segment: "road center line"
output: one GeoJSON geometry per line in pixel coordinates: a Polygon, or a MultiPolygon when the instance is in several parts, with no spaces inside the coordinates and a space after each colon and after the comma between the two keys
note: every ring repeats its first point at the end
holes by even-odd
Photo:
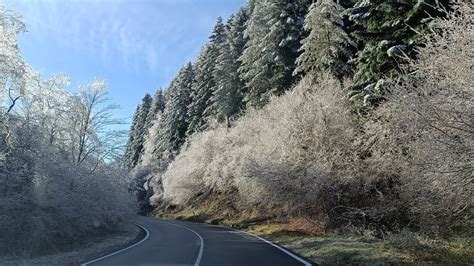
{"type": "Polygon", "coordinates": [[[195,231],[189,228],[179,225],[170,222],[162,221],[161,222],[165,223],[178,227],[185,229],[192,232],[193,233],[200,239],[200,248],[198,256],[195,261],[194,266],[199,266],[202,259],[203,254],[204,242],[203,238],[195,231]]]}

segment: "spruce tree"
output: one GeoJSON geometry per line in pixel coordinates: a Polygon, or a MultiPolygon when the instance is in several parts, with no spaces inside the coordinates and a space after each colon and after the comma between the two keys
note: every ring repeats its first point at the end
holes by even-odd
{"type": "Polygon", "coordinates": [[[153,101],[150,109],[147,116],[145,124],[145,134],[153,124],[155,119],[156,119],[157,114],[163,112],[165,107],[165,98],[163,92],[163,91],[160,87],[155,93],[153,97],[153,101]]]}
{"type": "Polygon", "coordinates": [[[157,156],[159,159],[162,153],[169,152],[177,152],[181,146],[185,141],[186,133],[188,126],[189,117],[188,116],[188,106],[191,102],[191,93],[194,75],[193,65],[189,63],[182,68],[177,76],[173,79],[168,88],[167,93],[167,99],[161,122],[161,127],[158,134],[158,146],[156,150],[157,156]]]}
{"type": "Polygon", "coordinates": [[[365,106],[369,105],[382,99],[383,91],[383,78],[391,78],[397,75],[402,64],[406,63],[407,59],[415,56],[415,47],[420,44],[421,33],[427,30],[429,26],[428,22],[430,17],[441,15],[435,7],[440,3],[448,8],[449,0],[392,1],[378,0],[359,0],[354,7],[347,10],[350,20],[355,23],[355,29],[353,35],[363,47],[358,53],[355,61],[357,70],[354,79],[355,84],[351,93],[351,98],[365,106]]]}
{"type": "Polygon", "coordinates": [[[195,64],[195,76],[191,92],[191,102],[188,109],[189,125],[187,133],[188,136],[193,134],[193,133],[205,128],[206,122],[204,115],[204,112],[209,105],[212,92],[215,88],[215,84],[213,74],[214,62],[208,59],[212,53],[210,45],[205,45],[202,50],[195,64]]]}
{"type": "Polygon", "coordinates": [[[133,132],[133,140],[131,146],[131,152],[130,163],[129,167],[134,168],[137,164],[143,151],[143,146],[147,132],[147,129],[145,128],[146,120],[152,104],[153,98],[147,93],[146,93],[140,105],[136,118],[136,123],[133,132]]]}
{"type": "Polygon", "coordinates": [[[211,99],[212,105],[211,107],[215,116],[219,122],[229,122],[229,119],[237,115],[240,111],[242,107],[242,94],[245,84],[241,78],[236,74],[241,64],[238,59],[242,53],[247,40],[244,36],[244,31],[248,16],[246,8],[241,8],[236,14],[231,16],[227,24],[226,32],[227,32],[225,41],[218,46],[219,55],[215,66],[214,75],[216,83],[216,88],[211,99]]]}
{"type": "Polygon", "coordinates": [[[218,47],[225,41],[225,27],[220,16],[209,39],[209,42],[205,45],[196,63],[195,70],[195,77],[191,97],[192,97],[192,101],[189,107],[189,126],[187,134],[190,135],[195,132],[204,130],[207,126],[207,121],[212,114],[212,109],[208,108],[211,106],[211,98],[212,94],[216,88],[216,84],[214,75],[214,71],[217,59],[219,55],[219,51],[218,47]]]}
{"type": "Polygon", "coordinates": [[[304,29],[310,33],[303,41],[301,49],[302,53],[297,60],[298,66],[294,74],[303,73],[315,74],[322,71],[328,71],[337,78],[341,78],[349,74],[350,72],[347,62],[352,56],[356,45],[346,31],[343,18],[344,7],[334,0],[320,0],[312,4],[304,22],[304,29]]]}
{"type": "Polygon", "coordinates": [[[248,15],[250,15],[254,12],[253,11],[256,4],[256,2],[260,1],[258,0],[248,0],[246,4],[246,6],[248,10],[248,15]]]}
{"type": "Polygon", "coordinates": [[[137,130],[137,125],[138,117],[140,109],[140,105],[138,105],[133,116],[131,125],[126,146],[126,149],[123,158],[123,162],[124,166],[128,168],[132,168],[132,159],[134,151],[134,146],[133,148],[135,132],[137,130]]]}
{"type": "Polygon", "coordinates": [[[249,39],[241,57],[242,65],[240,69],[241,77],[245,82],[248,89],[244,99],[247,105],[260,107],[264,105],[272,94],[278,95],[282,93],[291,86],[294,80],[292,73],[296,67],[295,61],[299,54],[300,43],[303,36],[302,26],[310,1],[304,0],[290,1],[290,2],[275,0],[262,0],[253,2],[253,10],[250,16],[245,33],[249,39]]]}

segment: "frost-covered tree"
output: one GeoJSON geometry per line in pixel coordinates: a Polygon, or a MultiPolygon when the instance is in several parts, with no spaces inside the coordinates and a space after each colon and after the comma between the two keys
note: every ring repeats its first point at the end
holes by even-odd
{"type": "Polygon", "coordinates": [[[114,150],[117,148],[111,147],[105,147],[106,143],[112,144],[114,139],[122,138],[123,132],[111,130],[110,127],[119,124],[123,123],[122,119],[118,119],[113,116],[113,111],[117,109],[118,105],[109,103],[108,93],[106,89],[106,80],[95,80],[87,84],[79,87],[80,92],[76,95],[72,95],[68,103],[70,106],[67,114],[66,127],[67,145],[69,148],[69,155],[76,164],[82,164],[92,158],[98,158],[103,159],[109,155],[110,149],[114,150]]]}
{"type": "Polygon", "coordinates": [[[142,165],[151,165],[154,159],[158,160],[160,158],[154,158],[153,154],[158,145],[158,133],[161,126],[161,121],[166,102],[165,95],[160,87],[155,93],[153,97],[152,105],[148,113],[145,124],[145,137],[144,139],[142,156],[141,156],[139,164],[142,165]]]}
{"type": "Polygon", "coordinates": [[[3,106],[4,101],[8,100],[7,112],[11,111],[11,110],[21,96],[25,93],[26,85],[29,75],[28,76],[29,68],[22,57],[20,53],[17,41],[17,35],[23,33],[27,30],[20,14],[14,11],[6,10],[4,6],[0,4],[0,76],[0,102],[3,106]]]}
{"type": "Polygon", "coordinates": [[[225,40],[225,27],[220,17],[218,17],[216,24],[212,33],[209,38],[209,42],[205,45],[195,65],[195,77],[191,95],[192,101],[189,107],[189,126],[187,135],[191,135],[195,132],[204,130],[207,126],[207,121],[210,117],[213,111],[210,107],[212,101],[211,97],[216,88],[216,82],[214,74],[216,64],[219,53],[219,47],[225,40]]]}
{"type": "Polygon", "coordinates": [[[210,99],[215,86],[213,71],[216,61],[210,60],[212,52],[211,53],[212,48],[208,45],[205,45],[200,54],[195,65],[195,75],[191,92],[191,99],[192,99],[188,108],[189,126],[187,132],[188,136],[193,134],[193,133],[204,129],[207,124],[206,118],[203,114],[210,103],[210,99]]]}
{"type": "Polygon", "coordinates": [[[21,97],[21,104],[14,109],[14,114],[24,117],[28,124],[32,126],[41,128],[45,138],[48,138],[50,144],[61,145],[66,145],[68,126],[66,117],[71,113],[67,111],[75,104],[72,104],[73,95],[64,89],[70,84],[68,76],[62,74],[60,75],[55,75],[49,79],[45,80],[39,75],[29,82],[30,86],[27,93],[21,97]]]}
{"type": "Polygon", "coordinates": [[[289,2],[274,0],[262,0],[253,2],[253,9],[249,19],[245,33],[249,39],[241,57],[242,65],[240,69],[241,76],[248,88],[247,92],[244,99],[247,105],[260,107],[264,105],[272,94],[278,95],[288,89],[294,80],[292,73],[296,67],[295,60],[299,54],[300,42],[302,38],[302,28],[305,15],[310,1],[304,0],[291,1],[289,2]]]}
{"type": "Polygon", "coordinates": [[[121,140],[109,127],[122,120],[110,116],[115,106],[107,101],[104,81],[94,81],[79,88],[79,92],[73,93],[64,90],[68,80],[64,75],[56,75],[46,81],[24,61],[19,51],[16,38],[25,28],[20,16],[12,11],[7,11],[0,4],[0,211],[0,256],[38,255],[68,248],[63,244],[98,235],[97,228],[102,228],[106,231],[123,230],[122,221],[127,220],[133,212],[132,204],[125,185],[127,174],[112,165],[112,154],[118,151],[121,140]]]}
{"type": "Polygon", "coordinates": [[[137,127],[138,117],[138,116],[140,109],[140,105],[138,105],[134,113],[128,136],[128,140],[126,144],[126,148],[123,157],[123,163],[128,169],[132,168],[132,160],[134,137],[134,133],[137,127]]]}
{"type": "Polygon", "coordinates": [[[2,162],[12,144],[10,137],[11,135],[9,123],[13,109],[19,100],[25,93],[27,81],[31,76],[31,68],[25,63],[23,58],[20,53],[17,41],[17,36],[25,32],[26,28],[24,23],[20,14],[16,12],[8,10],[0,3],[0,92],[0,128],[3,132],[0,136],[3,146],[0,150],[0,168],[2,168],[2,162]]]}
{"type": "Polygon", "coordinates": [[[165,96],[162,89],[160,87],[155,93],[153,97],[152,103],[146,118],[144,129],[146,135],[148,131],[154,123],[158,114],[163,112],[165,107],[165,96]]]}
{"type": "Polygon", "coordinates": [[[354,49],[356,45],[351,38],[346,32],[342,14],[344,9],[336,0],[319,0],[312,4],[304,22],[304,29],[310,33],[303,41],[301,49],[302,53],[297,60],[298,66],[294,74],[303,73],[314,74],[323,71],[329,71],[336,77],[341,78],[350,72],[347,62],[352,56],[354,49]]]}
{"type": "Polygon", "coordinates": [[[130,147],[127,156],[129,156],[126,160],[128,163],[127,167],[132,168],[136,166],[143,152],[143,146],[148,129],[146,127],[146,120],[152,106],[153,99],[147,92],[142,100],[142,101],[134,118],[132,129],[130,133],[131,137],[131,142],[128,146],[130,147]]]}
{"type": "Polygon", "coordinates": [[[148,166],[158,162],[160,158],[158,157],[156,152],[160,142],[159,135],[162,126],[162,122],[163,112],[159,110],[156,114],[151,126],[148,131],[145,137],[143,152],[140,163],[139,164],[143,166],[148,166]]]}
{"type": "Polygon", "coordinates": [[[9,119],[4,121],[8,131],[4,127],[0,127],[0,151],[6,151],[0,163],[0,230],[5,233],[0,236],[0,255],[9,250],[20,250],[24,252],[39,251],[53,247],[65,239],[76,239],[92,233],[94,224],[106,227],[110,224],[118,223],[124,213],[129,211],[126,206],[130,202],[124,184],[126,175],[109,164],[120,149],[121,138],[108,128],[121,120],[110,116],[114,106],[106,102],[105,82],[95,81],[81,88],[79,93],[66,92],[59,76],[48,80],[32,80],[28,82],[27,93],[22,95],[20,101],[8,115],[9,119]],[[75,229],[73,234],[63,226],[66,222],[75,229]],[[37,230],[46,224],[45,229],[37,230]],[[9,134],[8,142],[4,137],[9,134]]]}
{"type": "Polygon", "coordinates": [[[381,99],[383,92],[383,78],[389,78],[398,74],[401,65],[405,64],[407,59],[415,57],[415,47],[420,44],[421,33],[425,32],[429,27],[430,17],[442,15],[436,6],[441,5],[448,7],[450,0],[393,1],[375,0],[370,1],[364,0],[358,0],[354,7],[346,11],[350,20],[356,25],[353,35],[363,47],[357,54],[355,61],[356,67],[353,90],[351,94],[352,99],[366,106],[381,99]]]}
{"type": "Polygon", "coordinates": [[[219,122],[226,121],[235,116],[241,111],[243,94],[245,84],[241,78],[237,75],[241,63],[238,59],[242,53],[247,40],[244,36],[245,27],[248,17],[248,12],[246,8],[242,8],[234,15],[232,15],[227,24],[226,35],[226,39],[218,46],[219,54],[215,67],[214,74],[216,82],[216,88],[211,99],[212,105],[211,107],[215,116],[219,122]]]}
{"type": "Polygon", "coordinates": [[[182,144],[184,143],[189,124],[188,107],[191,102],[191,94],[194,75],[193,65],[189,63],[182,68],[178,74],[171,82],[167,91],[167,99],[166,104],[161,121],[161,126],[159,130],[158,145],[156,149],[156,157],[160,158],[162,153],[178,151],[182,144]]]}
{"type": "MultiPolygon", "coordinates": [[[[55,250],[66,241],[72,241],[97,234],[97,226],[112,230],[125,219],[132,206],[125,185],[125,174],[104,161],[103,157],[109,136],[101,134],[97,129],[98,121],[90,123],[86,137],[82,138],[84,124],[79,123],[71,127],[62,127],[72,124],[70,113],[84,119],[84,113],[78,113],[77,104],[64,105],[65,111],[58,117],[47,118],[48,114],[52,116],[58,114],[45,109],[45,113],[27,117],[29,112],[19,111],[8,120],[10,143],[7,154],[0,162],[0,230],[4,233],[0,234],[0,255],[12,255],[8,253],[15,251],[15,256],[55,250]],[[54,121],[59,127],[51,142],[50,125],[38,124],[42,121],[49,122],[54,121]],[[83,152],[78,163],[78,152],[82,143],[87,143],[83,147],[83,152]],[[72,150],[77,152],[71,156],[72,150]]],[[[56,95],[53,90],[46,94],[36,94],[34,98],[43,97],[61,98],[66,94],[74,101],[79,97],[75,95],[61,93],[56,95]]],[[[0,151],[5,149],[4,137],[5,129],[0,126],[0,151]]],[[[21,104],[22,110],[36,105],[24,100],[31,95],[24,95],[21,104]]],[[[31,92],[36,93],[36,88],[30,87],[31,92]]]]}

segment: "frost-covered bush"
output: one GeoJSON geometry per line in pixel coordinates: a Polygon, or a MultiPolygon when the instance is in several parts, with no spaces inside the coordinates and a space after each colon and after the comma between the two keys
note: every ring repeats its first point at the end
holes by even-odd
{"type": "Polygon", "coordinates": [[[385,154],[381,154],[379,161],[391,162],[399,166],[391,168],[399,172],[402,186],[400,197],[405,201],[410,213],[410,221],[422,229],[438,232],[448,232],[452,229],[472,223],[474,200],[473,172],[474,168],[474,88],[473,62],[474,54],[473,5],[468,3],[460,5],[447,19],[436,19],[434,33],[426,38],[424,47],[419,49],[419,59],[413,62],[400,83],[393,86],[389,103],[378,110],[378,114],[386,122],[381,127],[386,136],[379,135],[379,150],[385,149],[385,154]]]}
{"type": "Polygon", "coordinates": [[[240,207],[245,209],[257,206],[262,209],[271,209],[275,215],[300,215],[323,218],[328,221],[328,226],[339,226],[345,224],[369,225],[396,222],[400,219],[397,207],[387,203],[397,194],[391,176],[387,176],[384,169],[375,169],[365,165],[363,156],[358,150],[360,143],[365,141],[363,133],[357,123],[358,118],[353,113],[340,82],[329,77],[322,77],[317,81],[305,79],[291,91],[280,97],[273,98],[269,104],[260,110],[250,110],[230,129],[223,127],[196,134],[168,169],[163,176],[164,197],[176,204],[186,204],[198,195],[213,192],[237,192],[241,200],[240,207]]]}
{"type": "Polygon", "coordinates": [[[330,79],[324,79],[313,84],[307,80],[300,83],[294,90],[279,98],[274,99],[268,106],[261,111],[250,112],[236,127],[236,136],[249,132],[253,135],[246,135],[247,143],[241,151],[243,155],[236,176],[235,183],[242,195],[246,196],[252,202],[260,202],[262,197],[265,204],[286,204],[289,211],[294,211],[309,208],[319,197],[318,191],[326,179],[337,179],[341,177],[351,177],[343,171],[351,170],[352,154],[350,140],[354,134],[354,124],[346,101],[343,95],[342,89],[337,81],[330,79]]]}
{"type": "Polygon", "coordinates": [[[87,164],[77,165],[66,159],[62,150],[50,144],[37,129],[33,128],[19,120],[10,124],[10,130],[11,146],[2,146],[7,153],[0,165],[0,175],[2,181],[0,185],[0,255],[30,255],[48,252],[60,251],[84,240],[98,233],[110,232],[116,230],[121,230],[133,213],[134,207],[133,199],[128,191],[128,184],[127,173],[119,168],[111,165],[101,164],[92,171],[93,166],[87,164]]]}
{"type": "Polygon", "coordinates": [[[164,196],[176,203],[181,204],[185,203],[196,195],[208,191],[224,192],[236,189],[243,200],[249,205],[257,205],[281,209],[288,213],[311,209],[319,209],[313,205],[321,198],[319,191],[331,180],[338,182],[351,182],[354,169],[354,153],[351,148],[351,140],[355,134],[355,126],[348,103],[345,99],[340,83],[330,78],[325,78],[315,83],[305,79],[295,88],[282,97],[275,98],[261,110],[251,110],[230,129],[223,127],[197,134],[189,140],[189,145],[185,147],[163,176],[164,196]]]}
{"type": "Polygon", "coordinates": [[[17,43],[17,35],[27,30],[19,14],[6,10],[0,3],[0,87],[0,255],[31,255],[59,251],[70,248],[95,235],[123,229],[128,219],[134,212],[134,203],[128,188],[128,173],[115,165],[111,164],[120,149],[120,132],[110,130],[110,126],[122,122],[111,117],[116,105],[107,105],[108,101],[105,80],[96,80],[78,88],[80,92],[72,93],[65,90],[69,79],[62,75],[54,76],[49,80],[42,79],[22,58],[17,43]]]}
{"type": "Polygon", "coordinates": [[[162,202],[163,187],[162,184],[162,176],[168,166],[175,156],[175,154],[170,152],[165,152],[161,154],[161,158],[157,159],[149,149],[154,146],[150,143],[150,139],[155,140],[156,135],[154,135],[157,131],[153,125],[147,137],[151,138],[145,140],[145,154],[149,153],[144,159],[140,161],[138,166],[131,171],[133,182],[132,192],[133,191],[137,197],[140,209],[140,213],[145,214],[151,211],[151,207],[156,205],[162,202]]]}

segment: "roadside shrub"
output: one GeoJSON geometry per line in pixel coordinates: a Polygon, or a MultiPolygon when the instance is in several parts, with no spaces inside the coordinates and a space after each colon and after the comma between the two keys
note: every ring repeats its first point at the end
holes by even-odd
{"type": "Polygon", "coordinates": [[[270,206],[283,207],[288,213],[307,212],[320,200],[321,191],[330,180],[337,182],[351,182],[354,158],[351,146],[351,139],[355,133],[355,126],[348,104],[338,81],[325,77],[314,83],[308,79],[303,81],[295,88],[282,97],[276,98],[261,111],[250,111],[238,124],[234,130],[234,135],[244,135],[246,140],[245,147],[237,149],[242,153],[235,177],[235,183],[241,195],[250,202],[270,206]],[[245,136],[247,132],[253,134],[245,136]]]}
{"type": "Polygon", "coordinates": [[[412,62],[409,71],[399,83],[395,85],[389,103],[379,111],[390,121],[385,125],[398,148],[397,154],[402,157],[398,162],[402,161],[404,166],[400,170],[403,177],[403,193],[402,197],[406,200],[414,220],[422,230],[444,233],[456,228],[472,225],[474,196],[473,172],[474,168],[474,137],[474,77],[473,73],[474,65],[474,50],[473,46],[474,38],[474,14],[472,4],[462,4],[446,19],[435,19],[435,32],[426,38],[425,46],[419,49],[419,59],[412,62]]]}
{"type": "Polygon", "coordinates": [[[0,187],[0,255],[27,256],[49,253],[64,250],[80,243],[97,234],[101,234],[123,229],[129,219],[134,213],[134,206],[133,199],[128,191],[128,186],[127,172],[111,165],[99,164],[92,172],[93,166],[86,163],[82,165],[75,164],[66,159],[62,151],[51,145],[41,137],[41,133],[30,127],[21,123],[10,123],[10,138],[13,145],[9,146],[2,146],[7,153],[0,165],[0,176],[2,180],[0,187]]]}
{"type": "MultiPolygon", "coordinates": [[[[161,158],[154,160],[156,161],[152,165],[151,160],[152,154],[149,150],[148,159],[141,161],[138,166],[133,170],[131,174],[134,181],[132,190],[135,192],[139,205],[141,214],[146,214],[150,212],[153,206],[159,205],[162,201],[163,190],[162,177],[168,166],[175,157],[175,153],[166,152],[161,155],[161,158]]],[[[145,147],[145,155],[149,149],[145,147]]],[[[156,127],[154,130],[150,130],[149,132],[156,131],[156,127]]],[[[149,140],[145,141],[149,143],[149,140]]],[[[156,126],[154,125],[152,129],[156,126]]]]}
{"type": "Polygon", "coordinates": [[[356,132],[353,118],[339,82],[326,76],[321,81],[314,83],[308,79],[304,80],[292,91],[281,97],[275,98],[261,110],[250,110],[231,128],[221,127],[198,134],[192,137],[181,153],[169,167],[163,177],[164,197],[177,204],[184,204],[198,194],[213,191],[223,192],[237,190],[245,204],[249,206],[257,205],[281,210],[281,214],[293,214],[321,209],[315,206],[315,202],[321,201],[320,192],[331,180],[335,182],[351,182],[357,180],[353,174],[355,157],[351,145],[351,140],[356,132]]]}

